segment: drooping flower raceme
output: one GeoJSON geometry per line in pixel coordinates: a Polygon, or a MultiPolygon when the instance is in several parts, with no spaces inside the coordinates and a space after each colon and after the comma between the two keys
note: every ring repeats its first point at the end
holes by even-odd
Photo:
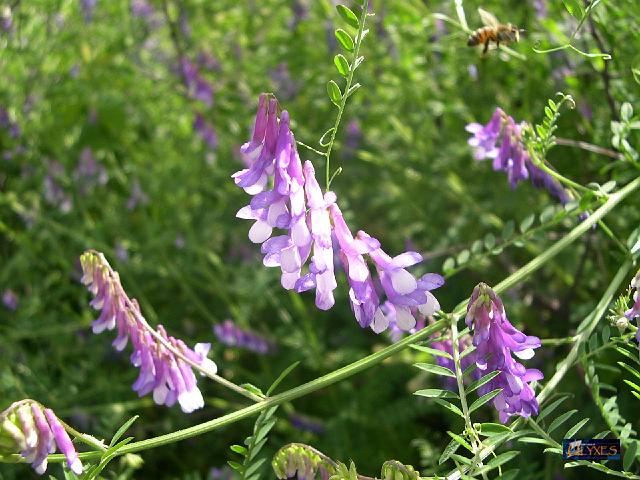
{"type": "MultiPolygon", "coordinates": [[[[640,269],[632,280],[630,285],[633,290],[632,299],[634,303],[630,309],[625,312],[625,316],[630,320],[637,318],[640,318],[640,269]]],[[[636,333],[636,339],[640,344],[640,327],[636,333]]]]}
{"type": "Polygon", "coordinates": [[[501,422],[505,423],[511,415],[526,417],[537,415],[539,406],[533,389],[528,382],[542,379],[543,375],[539,370],[526,368],[512,357],[512,353],[521,359],[531,359],[534,355],[534,349],[541,345],[539,338],[525,335],[514,327],[508,320],[502,301],[493,290],[484,283],[480,283],[474,289],[467,308],[466,323],[473,333],[473,344],[476,348],[475,357],[476,365],[483,376],[495,371],[501,372],[494,378],[479,388],[478,392],[480,396],[499,388],[503,391],[493,399],[493,403],[498,411],[501,422]]]}
{"type": "Polygon", "coordinates": [[[430,291],[444,284],[443,277],[428,273],[418,280],[406,269],[422,261],[422,257],[416,252],[407,252],[392,258],[383,251],[379,241],[361,231],[354,237],[348,227],[338,206],[335,193],[328,191],[323,193],[317,181],[313,165],[308,161],[302,163],[298,154],[287,111],[283,111],[278,119],[277,100],[264,93],[260,100],[251,140],[242,146],[241,153],[248,167],[234,174],[235,183],[253,197],[249,205],[239,210],[237,217],[255,221],[249,232],[251,242],[263,244],[261,249],[266,267],[280,267],[282,287],[300,292],[315,289],[317,308],[329,310],[335,303],[333,292],[337,286],[334,268],[334,247],[336,247],[349,281],[349,299],[356,319],[363,328],[370,327],[378,334],[386,329],[393,317],[400,329],[409,330],[416,326],[415,314],[419,311],[424,315],[432,315],[440,306],[430,291]],[[370,262],[378,275],[374,279],[369,269],[370,262]],[[381,294],[387,299],[388,305],[383,311],[381,294]],[[284,230],[284,234],[272,236],[274,229],[284,230]]]}
{"type": "Polygon", "coordinates": [[[213,330],[218,340],[224,345],[242,348],[261,354],[265,354],[273,352],[276,348],[273,342],[252,331],[244,330],[239,327],[231,320],[226,320],[222,323],[214,325],[213,330]]]}
{"type": "Polygon", "coordinates": [[[95,297],[89,305],[102,312],[92,325],[94,334],[117,328],[118,334],[112,345],[121,352],[130,340],[133,348],[131,359],[132,364],[140,369],[140,374],[133,387],[140,397],[153,392],[153,400],[159,405],[173,406],[177,401],[185,413],[189,413],[204,406],[204,401],[191,367],[198,366],[200,370],[212,375],[216,374],[217,368],[214,362],[206,357],[211,345],[207,343],[197,343],[193,349],[188,348],[184,342],[169,335],[160,324],[155,332],[145,320],[135,299],[129,299],[122,286],[117,272],[113,271],[102,253],[87,250],[81,257],[83,273],[82,282],[95,297]]]}
{"type": "Polygon", "coordinates": [[[47,468],[47,459],[48,455],[58,450],[65,456],[67,465],[77,476],[83,473],[83,467],[75,448],[65,429],[53,411],[31,400],[24,400],[14,403],[0,414],[0,455],[19,453],[33,468],[38,474],[43,474],[47,468]]]}
{"type": "Polygon", "coordinates": [[[535,187],[545,189],[563,204],[570,201],[571,197],[567,191],[555,178],[534,164],[523,143],[522,132],[525,123],[516,124],[513,118],[509,116],[502,109],[497,108],[487,125],[476,123],[467,124],[466,130],[474,135],[467,142],[473,147],[475,160],[493,159],[493,170],[506,172],[511,187],[515,188],[520,181],[529,179],[535,187]]]}

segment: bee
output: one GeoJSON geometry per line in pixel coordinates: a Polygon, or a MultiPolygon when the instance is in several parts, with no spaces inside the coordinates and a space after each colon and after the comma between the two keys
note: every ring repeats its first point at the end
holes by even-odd
{"type": "Polygon", "coordinates": [[[477,8],[484,26],[478,29],[471,34],[468,39],[467,45],[473,47],[484,43],[483,56],[487,52],[491,42],[495,42],[498,48],[501,42],[505,43],[512,42],[519,42],[520,30],[515,26],[510,23],[506,24],[500,24],[494,15],[481,8],[477,8]]]}

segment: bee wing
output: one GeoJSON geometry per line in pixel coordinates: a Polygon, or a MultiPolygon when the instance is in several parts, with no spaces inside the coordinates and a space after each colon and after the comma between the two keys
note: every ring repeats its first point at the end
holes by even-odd
{"type": "Polygon", "coordinates": [[[481,8],[477,8],[482,21],[484,25],[494,27],[498,26],[499,23],[497,19],[494,15],[487,11],[481,8]]]}

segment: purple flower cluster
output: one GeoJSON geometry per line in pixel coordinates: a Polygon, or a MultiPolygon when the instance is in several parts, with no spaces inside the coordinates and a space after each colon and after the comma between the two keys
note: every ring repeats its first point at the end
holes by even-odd
{"type": "Polygon", "coordinates": [[[47,173],[43,181],[44,197],[48,203],[58,208],[63,213],[67,213],[71,211],[73,207],[73,200],[71,197],[60,184],[60,180],[65,176],[65,168],[58,161],[48,161],[46,165],[47,173]]]}
{"type": "Polygon", "coordinates": [[[117,328],[118,334],[112,345],[121,352],[130,339],[133,349],[131,361],[134,366],[140,368],[140,375],[133,385],[133,389],[141,396],[151,393],[156,404],[170,406],[178,402],[185,413],[189,413],[204,406],[204,401],[192,369],[194,364],[213,375],[217,370],[215,363],[206,357],[211,344],[197,343],[193,349],[188,348],[184,342],[168,335],[162,326],[158,325],[157,332],[153,331],[142,315],[135,299],[129,299],[121,285],[117,272],[113,271],[101,252],[87,251],[80,257],[83,271],[82,282],[95,297],[90,304],[95,310],[101,310],[101,314],[93,323],[93,333],[99,333],[117,328]]]}
{"type": "Polygon", "coordinates": [[[316,179],[313,165],[308,160],[302,165],[290,127],[289,114],[285,109],[278,120],[278,100],[264,93],[261,97],[251,140],[241,147],[241,154],[250,166],[232,175],[236,184],[253,197],[249,205],[239,210],[237,217],[255,221],[249,232],[249,240],[262,244],[263,262],[266,267],[280,267],[282,287],[300,292],[316,289],[316,307],[326,311],[335,304],[333,291],[337,286],[334,269],[334,247],[336,247],[350,286],[349,296],[352,309],[359,324],[380,333],[388,327],[392,316],[401,329],[410,330],[416,326],[415,311],[427,317],[440,308],[431,291],[445,282],[439,274],[427,274],[417,279],[406,269],[422,261],[421,255],[415,252],[407,252],[392,258],[383,251],[378,240],[361,231],[354,237],[348,227],[336,202],[336,195],[330,191],[323,193],[316,179]],[[374,280],[366,260],[373,264],[378,275],[374,280]],[[383,310],[379,290],[387,300],[387,307],[383,310]],[[284,234],[272,236],[274,229],[284,230],[284,234]]]}
{"type": "Polygon", "coordinates": [[[19,304],[19,299],[17,295],[13,290],[9,289],[5,289],[2,294],[2,302],[7,309],[15,311],[19,304]]]}
{"type": "Polygon", "coordinates": [[[207,107],[211,107],[213,103],[213,90],[210,84],[201,75],[197,67],[189,60],[183,57],[181,64],[181,70],[184,82],[189,94],[193,99],[198,100],[205,104],[207,107]]]}
{"type": "Polygon", "coordinates": [[[533,390],[529,382],[543,379],[543,374],[539,370],[526,368],[512,358],[512,353],[521,359],[531,359],[534,355],[534,349],[541,346],[540,338],[525,335],[514,327],[507,318],[503,303],[496,293],[483,282],[475,287],[467,307],[466,323],[473,333],[473,344],[476,348],[475,357],[476,365],[482,376],[498,370],[500,374],[478,389],[479,395],[483,395],[501,387],[502,391],[492,400],[499,413],[500,421],[505,423],[512,414],[524,417],[538,414],[539,406],[533,390]]]}
{"type": "MultiPolygon", "coordinates": [[[[640,269],[632,280],[630,285],[633,290],[632,300],[635,301],[633,305],[630,309],[626,311],[624,315],[630,320],[640,318],[640,269]]],[[[640,327],[636,333],[636,339],[640,344],[640,327]]]]}
{"type": "Polygon", "coordinates": [[[535,187],[545,189],[563,204],[572,200],[569,194],[558,181],[545,171],[534,165],[523,144],[522,133],[524,123],[516,124],[513,118],[509,116],[501,109],[497,108],[489,122],[485,126],[478,123],[472,123],[466,126],[466,130],[474,135],[467,141],[474,149],[474,156],[476,160],[492,159],[494,171],[502,171],[506,173],[511,187],[515,188],[520,181],[529,179],[535,187]]]}
{"type": "Polygon", "coordinates": [[[11,138],[18,138],[21,133],[20,127],[17,122],[13,121],[10,116],[6,108],[0,106],[0,128],[6,130],[11,138]]]}
{"type": "Polygon", "coordinates": [[[274,352],[277,349],[274,343],[253,332],[242,329],[235,325],[232,320],[225,320],[223,323],[214,325],[213,330],[218,340],[224,345],[242,348],[256,353],[265,354],[274,352]]]}
{"type": "Polygon", "coordinates": [[[84,469],[72,442],[63,426],[52,410],[45,408],[30,399],[14,403],[0,414],[0,454],[10,454],[19,452],[26,462],[31,464],[34,470],[39,474],[43,474],[47,468],[47,458],[49,454],[58,450],[66,457],[67,467],[77,475],[81,475],[84,469]]]}
{"type": "Polygon", "coordinates": [[[98,0],[80,0],[81,8],[84,19],[86,23],[90,23],[93,18],[94,12],[96,7],[98,3],[98,0]]]}

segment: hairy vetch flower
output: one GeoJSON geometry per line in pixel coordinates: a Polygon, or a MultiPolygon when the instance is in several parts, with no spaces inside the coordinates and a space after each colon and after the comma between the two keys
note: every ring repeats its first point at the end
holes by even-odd
{"type": "Polygon", "coordinates": [[[275,349],[275,345],[271,341],[264,338],[257,333],[239,328],[232,320],[225,320],[223,323],[214,325],[213,330],[218,340],[224,345],[242,348],[258,353],[263,354],[272,353],[275,349]]]}
{"type": "MultiPolygon", "coordinates": [[[[632,299],[634,303],[630,309],[625,312],[625,316],[630,320],[636,318],[640,318],[640,269],[632,280],[630,285],[633,290],[632,299]]],[[[636,333],[636,339],[640,344],[640,327],[636,333]]]]}
{"type": "Polygon", "coordinates": [[[168,335],[162,325],[158,325],[157,332],[152,329],[143,317],[137,302],[127,296],[120,282],[118,273],[112,270],[103,254],[93,251],[86,251],[81,258],[83,273],[81,281],[95,297],[90,304],[95,310],[101,310],[101,314],[93,323],[93,332],[96,333],[117,328],[118,334],[112,345],[121,352],[130,340],[134,351],[131,357],[132,364],[140,369],[139,377],[132,386],[140,397],[153,392],[153,400],[159,405],[171,406],[178,402],[185,413],[189,413],[204,406],[204,401],[192,369],[195,365],[213,376],[217,370],[215,363],[206,357],[210,347],[210,343],[197,343],[193,349],[188,348],[183,341],[168,335]]]}
{"type": "Polygon", "coordinates": [[[474,156],[476,160],[493,159],[493,170],[506,172],[511,187],[515,188],[520,181],[529,179],[536,188],[543,188],[558,199],[562,204],[569,202],[571,197],[564,187],[551,175],[534,164],[523,143],[522,132],[525,123],[516,124],[513,118],[508,116],[501,108],[497,108],[489,122],[484,126],[478,123],[471,123],[466,126],[466,130],[474,135],[467,142],[474,150],[474,156]]]}
{"type": "Polygon", "coordinates": [[[253,196],[250,204],[239,211],[237,217],[255,221],[249,232],[249,239],[255,243],[261,243],[265,267],[281,267],[281,283],[285,289],[294,289],[299,293],[312,289],[316,291],[316,306],[324,311],[330,309],[335,303],[333,292],[337,286],[334,268],[334,249],[336,249],[348,278],[350,303],[356,319],[362,327],[371,327],[377,334],[388,328],[392,316],[400,329],[409,330],[415,327],[417,311],[428,317],[440,307],[430,291],[444,284],[443,278],[435,274],[427,274],[417,280],[407,269],[423,260],[417,252],[407,252],[392,258],[382,250],[380,242],[361,230],[354,239],[338,207],[335,193],[328,191],[323,194],[315,175],[313,165],[307,160],[302,167],[287,110],[283,111],[278,119],[277,100],[264,93],[261,97],[251,140],[243,145],[240,151],[249,167],[232,175],[236,184],[253,196]],[[377,277],[371,276],[368,261],[375,267],[377,277]],[[385,296],[389,306],[384,311],[380,305],[385,296]],[[284,234],[272,236],[274,229],[284,230],[284,234]]]}
{"type": "Polygon", "coordinates": [[[52,410],[43,407],[39,404],[31,400],[23,400],[14,403],[0,414],[0,455],[19,453],[33,468],[38,474],[43,474],[47,468],[47,459],[48,455],[58,450],[65,456],[67,465],[76,475],[81,475],[84,469],[72,442],[63,426],[52,410]]]}
{"type": "Polygon", "coordinates": [[[500,371],[498,375],[486,384],[479,388],[479,395],[483,395],[501,387],[502,392],[493,399],[493,403],[499,414],[501,422],[505,423],[511,415],[526,417],[537,415],[539,406],[533,390],[529,382],[542,379],[543,375],[539,370],[526,368],[511,357],[513,352],[519,359],[531,359],[534,355],[534,349],[541,346],[539,338],[525,335],[514,327],[507,318],[503,303],[496,293],[483,282],[475,287],[467,307],[466,323],[473,333],[473,344],[476,348],[475,359],[477,367],[483,376],[495,371],[500,371]]]}

